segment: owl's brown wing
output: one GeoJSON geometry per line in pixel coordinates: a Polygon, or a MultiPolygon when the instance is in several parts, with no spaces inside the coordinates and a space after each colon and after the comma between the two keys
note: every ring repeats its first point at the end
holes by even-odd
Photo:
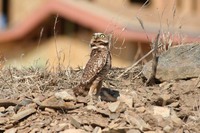
{"type": "Polygon", "coordinates": [[[108,54],[108,51],[98,52],[100,51],[92,51],[90,58],[85,67],[83,72],[82,79],[82,83],[85,84],[86,84],[92,81],[98,73],[102,70],[106,63],[108,54]]]}

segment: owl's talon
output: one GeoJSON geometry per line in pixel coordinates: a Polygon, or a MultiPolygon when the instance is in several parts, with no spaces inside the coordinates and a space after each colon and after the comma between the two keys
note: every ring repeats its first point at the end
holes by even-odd
{"type": "Polygon", "coordinates": [[[101,96],[97,96],[97,101],[100,102],[101,102],[101,96]]]}
{"type": "Polygon", "coordinates": [[[88,101],[89,99],[88,105],[94,105],[93,96],[88,95],[88,101]]]}

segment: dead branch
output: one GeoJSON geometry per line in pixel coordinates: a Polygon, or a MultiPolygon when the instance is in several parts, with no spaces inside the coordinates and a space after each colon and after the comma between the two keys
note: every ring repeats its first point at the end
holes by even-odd
{"type": "Polygon", "coordinates": [[[158,47],[160,34],[160,30],[159,33],[157,35],[155,41],[152,43],[153,47],[152,45],[153,49],[152,47],[153,51],[152,56],[153,56],[152,63],[152,72],[149,78],[146,82],[146,84],[147,86],[152,85],[154,85],[156,82],[156,73],[158,61],[158,55],[157,57],[158,47]]]}

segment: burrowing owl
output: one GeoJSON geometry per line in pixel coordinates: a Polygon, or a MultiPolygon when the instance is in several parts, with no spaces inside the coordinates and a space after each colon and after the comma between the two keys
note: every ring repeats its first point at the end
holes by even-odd
{"type": "Polygon", "coordinates": [[[94,33],[91,40],[89,46],[90,44],[91,49],[90,58],[85,67],[83,73],[80,84],[76,87],[75,87],[73,91],[76,96],[81,95],[86,97],[87,93],[90,98],[95,94],[97,96],[99,96],[101,89],[102,85],[102,81],[105,77],[109,71],[111,67],[111,56],[110,51],[111,39],[111,35],[106,35],[102,33],[94,33]]]}

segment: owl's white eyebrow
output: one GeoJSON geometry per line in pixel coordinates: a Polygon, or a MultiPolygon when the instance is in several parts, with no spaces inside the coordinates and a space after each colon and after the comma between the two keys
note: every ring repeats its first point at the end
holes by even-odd
{"type": "Polygon", "coordinates": [[[93,49],[102,48],[106,48],[106,46],[102,45],[98,46],[95,46],[91,48],[93,49]]]}
{"type": "Polygon", "coordinates": [[[98,47],[97,46],[93,46],[92,49],[97,49],[98,47]]]}

